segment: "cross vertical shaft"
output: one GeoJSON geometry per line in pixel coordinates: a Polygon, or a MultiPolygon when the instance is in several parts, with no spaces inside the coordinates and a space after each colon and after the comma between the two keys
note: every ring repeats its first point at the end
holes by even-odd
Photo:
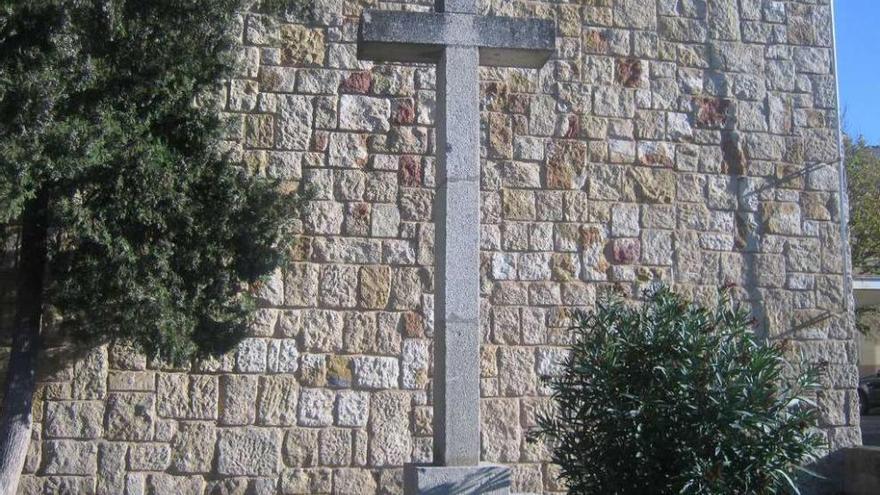
{"type": "Polygon", "coordinates": [[[437,189],[434,212],[436,269],[433,402],[434,410],[434,466],[406,465],[404,472],[405,493],[505,494],[509,492],[510,478],[509,469],[502,466],[480,465],[480,179],[479,65],[539,68],[551,57],[555,47],[555,27],[552,21],[484,16],[476,16],[477,0],[435,0],[436,13],[417,13],[368,10],[363,15],[358,34],[358,58],[387,62],[437,63],[437,189]]]}
{"type": "Polygon", "coordinates": [[[434,438],[434,460],[436,464],[451,466],[478,465],[480,456],[479,401],[480,397],[479,380],[473,377],[480,377],[479,258],[480,216],[479,207],[461,208],[461,205],[479,205],[480,196],[478,51],[476,47],[451,46],[444,49],[437,68],[438,92],[437,152],[438,158],[438,179],[436,206],[436,227],[437,289],[435,297],[434,438]]]}

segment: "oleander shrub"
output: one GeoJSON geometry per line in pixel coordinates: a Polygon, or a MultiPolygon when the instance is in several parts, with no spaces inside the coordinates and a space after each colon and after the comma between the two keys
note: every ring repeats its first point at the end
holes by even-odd
{"type": "Polygon", "coordinates": [[[795,473],[815,457],[823,439],[816,429],[817,410],[810,396],[817,385],[818,371],[815,367],[799,373],[789,368],[782,343],[764,341],[755,334],[749,313],[731,302],[723,290],[718,305],[709,309],[688,301],[663,286],[648,295],[643,305],[629,305],[615,298],[602,301],[593,313],[577,315],[573,348],[555,376],[547,378],[555,408],[541,417],[534,438],[547,440],[553,450],[553,459],[573,494],[755,494],[797,492],[795,473]]]}

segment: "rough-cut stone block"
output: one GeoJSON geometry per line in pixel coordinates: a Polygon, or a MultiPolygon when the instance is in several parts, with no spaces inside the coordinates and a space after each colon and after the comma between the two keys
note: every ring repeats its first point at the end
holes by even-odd
{"type": "Polygon", "coordinates": [[[347,466],[351,464],[352,448],[352,431],[348,429],[332,428],[321,429],[319,442],[320,450],[319,458],[321,466],[347,466]]]}
{"type": "Polygon", "coordinates": [[[91,400],[104,399],[106,395],[106,386],[109,363],[107,346],[99,346],[91,349],[85,356],[74,363],[71,384],[71,398],[75,400],[91,400]]]}
{"type": "Polygon", "coordinates": [[[399,466],[409,461],[412,447],[412,441],[409,429],[409,417],[411,409],[411,399],[409,393],[393,391],[384,391],[374,394],[371,400],[369,429],[370,447],[369,463],[375,467],[390,466],[399,466]]]}
{"type": "Polygon", "coordinates": [[[281,304],[283,300],[283,278],[280,270],[276,270],[265,277],[259,280],[251,286],[251,292],[260,302],[264,304],[276,306],[281,304]]]}
{"type": "Polygon", "coordinates": [[[350,387],[352,383],[353,378],[349,356],[344,356],[334,355],[327,358],[327,383],[333,387],[350,387]]]}
{"type": "Polygon", "coordinates": [[[158,381],[158,397],[157,408],[159,415],[163,417],[187,419],[215,419],[217,415],[218,385],[217,377],[206,375],[188,375],[175,373],[159,374],[158,381]]]}
{"type": "Polygon", "coordinates": [[[311,128],[313,120],[312,100],[302,96],[286,95],[277,102],[279,115],[276,120],[275,139],[275,147],[281,150],[308,151],[312,133],[311,128]]]}
{"type": "Polygon", "coordinates": [[[23,474],[19,479],[17,493],[23,495],[40,495],[45,493],[44,488],[47,483],[47,479],[28,474],[23,474]]]}
{"type": "Polygon", "coordinates": [[[639,206],[634,204],[621,204],[613,206],[612,210],[611,235],[617,237],[633,237],[638,236],[640,230],[639,221],[639,206]]]}
{"type": "Polygon", "coordinates": [[[540,95],[533,98],[530,106],[529,127],[530,133],[537,136],[552,136],[555,130],[556,110],[556,102],[553,97],[546,95],[540,95]]]}
{"type": "Polygon", "coordinates": [[[612,246],[612,259],[614,263],[623,264],[632,264],[637,262],[640,257],[640,242],[636,239],[614,239],[612,246]]]}
{"type": "Polygon", "coordinates": [[[318,439],[319,429],[303,428],[293,428],[286,431],[283,447],[283,460],[285,465],[291,467],[312,467],[317,465],[318,459],[319,443],[318,439]]]}
{"type": "Polygon", "coordinates": [[[102,433],[104,407],[102,402],[96,401],[86,402],[50,402],[46,405],[45,428],[45,434],[47,438],[80,438],[89,439],[99,437],[102,433]]]}
{"type": "Polygon", "coordinates": [[[481,403],[481,418],[482,458],[489,462],[518,462],[520,457],[521,431],[519,425],[519,414],[518,399],[483,399],[481,403]]]}
{"type": "Polygon", "coordinates": [[[250,148],[269,148],[273,146],[274,142],[274,119],[272,115],[261,115],[248,115],[245,120],[245,144],[250,148]]]}
{"type": "MultiPolygon", "coordinates": [[[[179,494],[198,494],[202,493],[204,485],[204,481],[202,477],[198,476],[180,476],[162,473],[156,473],[147,475],[145,482],[146,495],[179,494]]],[[[133,486],[128,486],[127,493],[133,492],[133,486]]]]}
{"type": "Polygon", "coordinates": [[[88,475],[94,475],[97,470],[97,456],[98,448],[96,443],[85,441],[61,440],[53,440],[45,442],[43,472],[47,474],[88,475]]]}
{"type": "Polygon", "coordinates": [[[263,91],[292,92],[295,88],[295,79],[296,71],[292,68],[269,66],[262,66],[259,72],[259,81],[263,91]]]}
{"type": "Polygon", "coordinates": [[[395,205],[387,204],[374,204],[372,212],[371,235],[374,237],[397,237],[401,216],[399,209],[395,205]]]}
{"type": "Polygon", "coordinates": [[[315,310],[304,310],[301,315],[302,350],[313,352],[336,352],[342,349],[343,333],[343,320],[341,314],[335,311],[315,310]]]}
{"type": "Polygon", "coordinates": [[[243,340],[239,345],[236,351],[236,371],[243,373],[261,373],[266,371],[267,363],[267,339],[249,338],[243,340]]]}
{"type": "Polygon", "coordinates": [[[297,375],[301,384],[306,387],[323,387],[327,385],[327,356],[323,355],[309,354],[305,354],[300,358],[301,364],[297,375]]]}
{"type": "Polygon", "coordinates": [[[128,453],[128,469],[131,471],[163,471],[168,467],[170,456],[170,449],[167,444],[155,443],[138,443],[130,446],[128,453]]]}
{"type": "Polygon", "coordinates": [[[377,488],[377,484],[375,479],[370,471],[366,469],[358,469],[344,468],[334,470],[334,484],[335,490],[339,493],[376,493],[377,488]]]}
{"type": "Polygon", "coordinates": [[[387,266],[383,266],[373,265],[360,268],[359,301],[360,306],[367,309],[383,309],[387,306],[389,298],[391,282],[391,269],[387,266]]]}
{"type": "Polygon", "coordinates": [[[324,30],[318,29],[311,29],[301,25],[286,24],[282,26],[280,33],[282,45],[281,60],[286,65],[319,66],[323,64],[326,50],[324,30]]]}
{"type": "Polygon", "coordinates": [[[801,232],[801,211],[798,205],[793,203],[769,203],[764,205],[762,214],[765,227],[767,228],[768,233],[777,234],[799,235],[801,232]]]}
{"type": "Polygon", "coordinates": [[[410,268],[398,268],[392,272],[392,285],[390,303],[394,309],[414,309],[418,308],[421,302],[420,296],[423,291],[422,286],[422,281],[418,271],[410,268]]]}
{"type": "Polygon", "coordinates": [[[321,274],[320,291],[320,299],[324,307],[339,307],[350,308],[356,306],[357,275],[358,271],[357,267],[352,266],[332,265],[326,265],[322,270],[321,274]]]}
{"type": "Polygon", "coordinates": [[[297,410],[297,404],[299,385],[295,377],[291,376],[278,375],[260,377],[260,389],[259,400],[257,404],[258,417],[258,423],[262,425],[283,426],[291,426],[296,424],[297,410]]]}
{"type": "MultiPolygon", "coordinates": [[[[376,339],[373,348],[377,354],[398,355],[401,349],[401,335],[400,322],[401,320],[400,313],[379,313],[377,319],[376,339]]],[[[431,308],[427,302],[427,296],[422,303],[425,312],[431,314],[431,308]]]]}
{"type": "Polygon", "coordinates": [[[124,443],[104,443],[99,446],[97,478],[98,478],[96,493],[100,495],[113,495],[124,492],[125,486],[125,474],[126,470],[125,465],[128,445],[124,443]]]}
{"type": "Polygon", "coordinates": [[[184,473],[211,473],[214,456],[216,429],[213,424],[200,422],[181,422],[171,443],[171,467],[175,472],[184,473]]]}
{"type": "Polygon", "coordinates": [[[422,389],[428,382],[429,358],[429,342],[426,340],[420,340],[408,339],[403,342],[401,372],[402,375],[401,380],[403,388],[412,389],[422,389]]]}
{"type": "Polygon", "coordinates": [[[651,29],[656,27],[656,19],[657,13],[655,4],[647,4],[639,0],[619,0],[614,2],[613,17],[615,26],[623,28],[634,29],[651,29]]]}
{"type": "MultiPolygon", "coordinates": [[[[213,495],[244,495],[248,493],[249,485],[247,478],[227,478],[225,479],[208,481],[206,484],[205,493],[213,495]]],[[[256,492],[260,494],[264,492],[256,492]]]]}
{"type": "Polygon", "coordinates": [[[372,76],[370,72],[366,71],[358,71],[350,73],[348,76],[342,83],[340,88],[343,92],[364,94],[369,92],[372,82],[372,76]]]}
{"type": "Polygon", "coordinates": [[[363,427],[367,425],[369,410],[369,394],[365,392],[355,391],[340,391],[337,396],[335,417],[337,426],[352,427],[363,427]]]}
{"type": "Polygon", "coordinates": [[[124,393],[110,393],[107,402],[105,420],[105,438],[116,440],[148,440],[152,438],[154,425],[156,417],[155,404],[155,395],[147,393],[122,392],[124,393]]]}
{"type": "Polygon", "coordinates": [[[360,466],[368,466],[368,460],[369,438],[368,432],[364,429],[354,430],[353,465],[360,466]]]}
{"type": "Polygon", "coordinates": [[[268,342],[268,358],[267,356],[268,371],[272,373],[294,373],[298,370],[299,356],[296,340],[292,339],[273,339],[268,342]]]}
{"type": "MultiPolygon", "coordinates": [[[[51,476],[40,479],[37,483],[31,484],[25,483],[23,489],[24,493],[56,494],[57,493],[92,493],[95,489],[95,478],[91,476],[51,476]],[[33,492],[28,492],[29,489],[33,489],[33,492]]],[[[31,478],[25,475],[24,479],[31,478]]]]}
{"type": "Polygon", "coordinates": [[[330,426],[333,422],[333,407],[335,398],[335,394],[332,390],[322,389],[301,389],[298,410],[298,424],[304,426],[330,426]]]}
{"type": "Polygon", "coordinates": [[[641,250],[642,262],[649,265],[662,265],[667,266],[673,264],[673,240],[671,231],[655,230],[645,230],[642,235],[643,250],[641,250]]]}
{"type": "Polygon", "coordinates": [[[330,493],[332,488],[332,470],[328,468],[314,468],[312,469],[295,469],[287,470],[282,474],[280,482],[281,492],[286,495],[304,495],[322,493],[330,493]]]}
{"type": "Polygon", "coordinates": [[[284,286],[285,294],[285,304],[291,306],[297,306],[308,307],[317,305],[318,289],[320,271],[320,267],[316,265],[308,263],[291,263],[286,269],[284,286]]]}
{"type": "Polygon", "coordinates": [[[256,410],[255,406],[257,397],[258,385],[258,380],[257,376],[239,375],[221,375],[220,380],[220,393],[219,424],[224,425],[240,425],[251,424],[255,421],[256,410]]]}
{"type": "Polygon", "coordinates": [[[339,86],[341,79],[341,75],[338,71],[323,69],[304,69],[299,71],[299,78],[297,81],[296,90],[301,93],[308,94],[324,94],[331,95],[335,93],[339,86]]]}
{"type": "Polygon", "coordinates": [[[389,120],[391,109],[390,101],[386,98],[380,98],[351,95],[343,95],[340,100],[340,128],[353,131],[380,132],[387,132],[390,128],[389,120]]]}
{"type": "Polygon", "coordinates": [[[371,389],[395,388],[398,386],[399,366],[398,358],[365,356],[357,356],[352,359],[354,382],[356,386],[371,389]]]}
{"type": "Polygon", "coordinates": [[[587,149],[584,143],[567,141],[548,145],[549,158],[547,159],[545,184],[546,188],[555,189],[572,189],[582,187],[585,180],[585,169],[587,153],[587,149]]]}
{"type": "Polygon", "coordinates": [[[330,136],[329,149],[329,156],[328,165],[335,167],[349,168],[362,167],[367,163],[369,156],[367,142],[364,135],[350,133],[334,133],[330,136]]]}
{"type": "Polygon", "coordinates": [[[155,373],[151,372],[127,371],[115,371],[111,370],[108,374],[108,390],[113,391],[141,391],[148,392],[153,391],[155,384],[155,373]]]}
{"type": "Polygon", "coordinates": [[[501,389],[501,393],[507,396],[519,396],[532,395],[535,391],[537,380],[535,373],[534,350],[529,347],[502,347],[499,351],[499,385],[501,389]]]}
{"type": "Polygon", "coordinates": [[[276,430],[252,427],[226,429],[220,432],[217,448],[217,472],[222,475],[243,476],[271,476],[277,473],[279,465],[281,441],[280,435],[276,430]]]}

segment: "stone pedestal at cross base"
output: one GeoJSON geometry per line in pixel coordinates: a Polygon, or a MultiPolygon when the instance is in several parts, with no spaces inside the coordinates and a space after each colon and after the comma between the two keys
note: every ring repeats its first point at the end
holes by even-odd
{"type": "Polygon", "coordinates": [[[454,467],[409,464],[404,467],[404,495],[430,494],[435,495],[469,495],[473,494],[486,495],[510,495],[510,469],[505,466],[483,464],[476,466],[454,467]]]}
{"type": "Polygon", "coordinates": [[[358,40],[358,56],[362,59],[384,62],[420,62],[437,64],[437,193],[434,207],[436,270],[433,399],[434,411],[433,466],[410,465],[405,468],[405,493],[410,494],[508,494],[510,485],[509,468],[480,464],[480,157],[479,65],[541,68],[555,52],[555,24],[551,21],[477,15],[477,0],[437,0],[435,14],[369,10],[361,18],[358,40]]]}

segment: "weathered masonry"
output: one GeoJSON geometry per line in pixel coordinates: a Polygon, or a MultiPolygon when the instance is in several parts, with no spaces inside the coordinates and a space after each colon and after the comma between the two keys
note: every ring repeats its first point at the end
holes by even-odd
{"type": "MultiPolygon", "coordinates": [[[[568,317],[574,308],[591,309],[598,295],[614,289],[636,299],[647,285],[659,279],[698,300],[713,300],[718,286],[732,283],[768,336],[787,341],[793,363],[824,363],[823,388],[818,395],[822,425],[832,450],[859,443],[854,340],[840,161],[831,2],[827,0],[486,0],[477,3],[477,15],[546,19],[555,25],[556,49],[543,69],[484,67],[479,68],[479,200],[480,460],[509,466],[513,492],[563,492],[544,445],[526,443],[526,433],[548,398],[539,377],[552,372],[568,341],[568,317]]],[[[432,461],[434,294],[443,286],[434,270],[439,165],[436,161],[437,81],[435,64],[366,62],[357,57],[360,16],[367,9],[432,12],[434,1],[318,0],[284,19],[242,16],[242,70],[229,86],[226,110],[236,124],[229,146],[268,176],[313,184],[317,194],[302,219],[296,262],[258,290],[264,306],[249,338],[231,356],[172,370],[119,347],[98,349],[42,376],[33,440],[21,493],[340,494],[402,493],[404,463],[432,461]]]]}

